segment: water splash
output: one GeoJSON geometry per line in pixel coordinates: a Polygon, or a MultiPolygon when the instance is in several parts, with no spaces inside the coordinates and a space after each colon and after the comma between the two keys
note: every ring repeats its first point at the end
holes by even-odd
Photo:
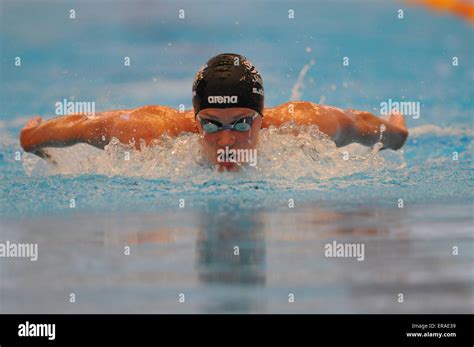
{"type": "Polygon", "coordinates": [[[199,141],[199,134],[185,133],[175,138],[164,136],[154,142],[152,146],[146,147],[142,142],[140,150],[134,150],[133,144],[125,145],[114,139],[107,145],[104,152],[86,145],[78,145],[68,148],[48,149],[58,165],[49,164],[32,155],[25,155],[23,165],[27,174],[53,175],[58,174],[64,175],[101,174],[108,176],[133,176],[156,179],[165,179],[174,182],[186,182],[201,183],[211,180],[227,180],[235,178],[253,180],[317,181],[347,176],[357,173],[367,173],[385,167],[395,168],[401,164],[391,160],[387,162],[378,151],[379,147],[367,148],[355,144],[338,149],[335,144],[315,126],[298,125],[290,121],[280,127],[272,127],[260,130],[260,140],[257,149],[257,167],[243,166],[240,173],[218,173],[216,168],[205,160],[199,141]]]}
{"type": "Polygon", "coordinates": [[[311,60],[309,64],[305,64],[301,70],[300,70],[298,78],[294,85],[293,85],[291,94],[290,99],[291,100],[298,100],[301,98],[302,92],[304,85],[304,79],[307,73],[311,67],[315,64],[315,60],[311,60]]]}

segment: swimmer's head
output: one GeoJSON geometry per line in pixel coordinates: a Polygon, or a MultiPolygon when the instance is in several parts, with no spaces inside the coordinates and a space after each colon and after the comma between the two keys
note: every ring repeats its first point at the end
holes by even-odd
{"type": "Polygon", "coordinates": [[[258,141],[258,135],[262,122],[264,103],[263,81],[255,67],[244,57],[238,54],[224,53],[211,58],[197,73],[193,84],[193,106],[199,131],[201,135],[201,142],[207,156],[211,161],[220,165],[220,169],[226,168],[231,170],[236,168],[236,164],[220,160],[219,155],[225,148],[237,150],[241,149],[254,150],[258,141]]]}
{"type": "Polygon", "coordinates": [[[243,56],[231,53],[224,53],[211,58],[196,74],[193,84],[193,105],[195,114],[198,114],[202,109],[211,108],[221,108],[219,109],[242,107],[249,108],[261,114],[264,107],[264,91],[262,78],[252,63],[243,56]]]}

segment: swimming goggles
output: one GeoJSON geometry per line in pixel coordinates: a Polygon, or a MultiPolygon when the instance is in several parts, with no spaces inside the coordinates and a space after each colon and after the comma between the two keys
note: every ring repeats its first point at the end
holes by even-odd
{"type": "Polygon", "coordinates": [[[214,133],[223,130],[235,130],[241,132],[245,132],[250,130],[253,122],[260,113],[256,112],[251,116],[243,117],[234,121],[231,125],[223,125],[218,121],[210,119],[202,119],[198,113],[197,118],[201,123],[204,132],[209,133],[214,133]]]}

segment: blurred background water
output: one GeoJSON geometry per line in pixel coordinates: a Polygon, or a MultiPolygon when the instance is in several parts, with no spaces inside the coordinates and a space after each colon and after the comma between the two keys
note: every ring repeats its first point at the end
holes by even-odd
{"type": "Polygon", "coordinates": [[[34,2],[1,0],[0,158],[1,178],[0,241],[39,243],[39,260],[0,258],[0,312],[267,312],[344,313],[471,312],[473,308],[473,79],[473,25],[456,17],[395,1],[184,1],[110,1],[34,2]],[[283,129],[262,130],[257,170],[221,174],[199,165],[200,152],[196,135],[185,134],[176,139],[162,139],[162,147],[132,153],[130,163],[120,159],[127,148],[115,143],[102,152],[84,145],[51,151],[59,165],[55,168],[21,150],[17,141],[19,130],[32,115],[54,118],[56,102],[64,99],[96,102],[96,112],[152,104],[191,108],[191,86],[195,71],[213,55],[230,51],[248,56],[263,76],[268,108],[295,99],[380,113],[380,102],[391,100],[421,102],[420,118],[406,117],[411,136],[402,151],[381,153],[356,145],[338,149],[308,128],[296,139],[283,129]],[[324,245],[333,241],[365,243],[365,260],[325,258],[324,245]],[[69,293],[76,293],[77,303],[69,303],[69,293]],[[397,303],[397,293],[404,293],[405,303],[397,303]],[[352,154],[349,161],[342,160],[344,150],[352,154]],[[178,303],[179,293],[185,294],[186,303],[178,303]],[[288,10],[294,9],[295,19],[288,19],[288,10]],[[295,303],[288,303],[289,293],[295,294],[295,303]],[[178,18],[180,8],[185,10],[185,19],[178,18]],[[399,8],[404,10],[404,19],[397,18],[399,8]],[[124,57],[130,57],[131,66],[124,66],[124,57]],[[349,66],[342,66],[343,57],[349,57],[349,66]],[[21,57],[21,67],[15,66],[15,57],[21,57]],[[74,8],[76,19],[69,19],[70,10],[74,8]],[[452,65],[453,57],[458,57],[459,66],[452,65]],[[459,255],[453,255],[453,246],[459,247],[459,255]],[[75,199],[76,208],[70,208],[70,199],[75,199]],[[125,246],[130,246],[130,255],[124,255],[125,246]],[[234,246],[239,246],[240,254],[234,255],[234,246]]]}

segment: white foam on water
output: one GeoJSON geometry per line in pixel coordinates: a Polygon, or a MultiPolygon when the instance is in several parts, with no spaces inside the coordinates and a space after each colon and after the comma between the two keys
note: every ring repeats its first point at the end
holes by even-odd
{"type": "Polygon", "coordinates": [[[446,127],[442,127],[432,124],[423,125],[409,129],[409,137],[430,136],[474,136],[474,130],[467,128],[446,127]]]}
{"type": "Polygon", "coordinates": [[[385,160],[376,149],[367,148],[356,144],[339,148],[315,126],[299,126],[290,121],[278,128],[274,127],[260,130],[260,140],[257,149],[257,167],[243,165],[239,173],[231,172],[219,173],[216,167],[205,160],[197,134],[186,133],[174,138],[163,136],[151,146],[147,147],[142,144],[142,150],[136,150],[130,145],[124,145],[114,138],[103,151],[83,144],[67,148],[51,148],[47,150],[58,165],[52,165],[30,154],[24,155],[23,164],[27,174],[53,175],[58,174],[64,175],[101,174],[108,176],[134,176],[157,179],[165,179],[178,182],[182,181],[200,183],[211,180],[226,180],[237,177],[241,179],[258,180],[284,179],[293,181],[298,179],[321,180],[346,176],[361,172],[371,172],[387,166],[400,167],[400,162],[385,160]]]}

